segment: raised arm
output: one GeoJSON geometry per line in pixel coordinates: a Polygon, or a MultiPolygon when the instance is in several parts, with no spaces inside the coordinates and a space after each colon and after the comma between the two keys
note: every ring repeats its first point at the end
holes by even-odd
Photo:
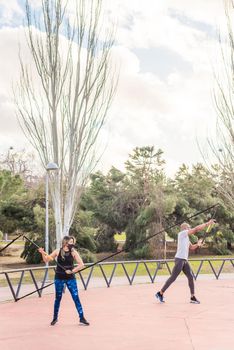
{"type": "Polygon", "coordinates": [[[216,220],[212,219],[207,222],[203,224],[197,226],[188,230],[188,234],[190,235],[192,234],[196,234],[196,232],[198,232],[202,230],[210,225],[214,224],[216,222],[214,221],[216,220]]]}
{"type": "Polygon", "coordinates": [[[59,249],[54,250],[51,254],[47,254],[44,250],[43,248],[39,248],[38,251],[41,253],[43,261],[46,263],[52,261],[57,257],[59,253],[59,249]]]}

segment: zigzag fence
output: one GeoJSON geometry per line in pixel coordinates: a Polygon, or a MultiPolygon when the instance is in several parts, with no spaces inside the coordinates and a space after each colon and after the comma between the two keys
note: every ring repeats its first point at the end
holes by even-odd
{"type": "MultiPolygon", "coordinates": [[[[110,287],[113,282],[113,279],[119,278],[119,276],[126,277],[128,284],[132,285],[138,276],[145,276],[149,279],[145,281],[145,283],[149,282],[154,283],[157,276],[168,274],[170,275],[174,264],[174,259],[168,259],[166,260],[149,260],[127,261],[106,262],[100,263],[87,269],[83,272],[78,273],[79,277],[84,289],[87,290],[90,284],[91,279],[99,278],[103,278],[106,286],[110,287]]],[[[38,290],[46,285],[50,276],[55,270],[55,266],[42,266],[30,268],[1,271],[0,274],[0,285],[9,287],[12,297],[16,302],[19,297],[22,289],[22,285],[29,284],[33,288],[37,289],[37,295],[41,298],[43,290],[38,290]]],[[[223,272],[234,272],[233,268],[234,266],[234,258],[205,258],[203,259],[189,259],[194,277],[195,281],[199,275],[206,273],[213,274],[217,281],[223,272]],[[225,270],[228,266],[229,270],[225,270]]],[[[91,264],[86,264],[86,266],[93,265],[91,264]]]]}

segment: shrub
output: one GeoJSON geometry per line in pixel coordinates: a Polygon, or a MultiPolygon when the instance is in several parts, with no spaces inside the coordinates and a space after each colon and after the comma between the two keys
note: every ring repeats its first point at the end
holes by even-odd
{"type": "Polygon", "coordinates": [[[97,261],[96,258],[96,256],[91,252],[87,249],[83,248],[81,248],[78,250],[81,257],[84,263],[93,263],[97,261]]]}
{"type": "MultiPolygon", "coordinates": [[[[28,264],[39,264],[42,262],[42,258],[40,253],[38,252],[38,248],[29,242],[25,240],[25,244],[23,252],[21,254],[21,258],[25,259],[28,264]]],[[[38,246],[42,247],[44,246],[44,242],[42,238],[36,238],[35,235],[31,235],[29,238],[35,242],[38,246]]]]}
{"type": "Polygon", "coordinates": [[[129,257],[130,259],[134,259],[139,260],[148,259],[152,258],[150,251],[150,247],[148,245],[144,245],[143,247],[138,248],[134,250],[129,253],[129,257]]]}
{"type": "Polygon", "coordinates": [[[217,255],[229,255],[233,253],[228,249],[227,248],[227,243],[225,242],[220,242],[222,243],[215,244],[212,248],[212,252],[217,255]]]}
{"type": "Polygon", "coordinates": [[[116,244],[114,237],[115,231],[108,226],[106,225],[102,225],[104,226],[100,227],[96,235],[95,240],[97,247],[97,251],[98,253],[107,251],[114,252],[116,251],[118,244],[116,244]]]}

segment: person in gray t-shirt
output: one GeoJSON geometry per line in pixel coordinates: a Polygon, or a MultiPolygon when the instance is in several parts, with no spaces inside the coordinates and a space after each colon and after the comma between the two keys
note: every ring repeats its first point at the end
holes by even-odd
{"type": "Polygon", "coordinates": [[[216,222],[212,219],[206,223],[199,225],[192,229],[189,224],[185,223],[181,224],[181,230],[178,234],[178,238],[177,251],[175,257],[175,265],[171,275],[162,288],[159,292],[157,292],[155,296],[159,299],[160,302],[164,302],[164,293],[168,288],[176,279],[182,271],[187,276],[188,280],[191,296],[190,302],[198,304],[200,303],[195,296],[194,291],[194,280],[192,272],[189,264],[187,260],[189,253],[189,249],[194,250],[202,245],[202,240],[200,240],[195,244],[191,244],[189,239],[189,235],[194,234],[197,232],[202,230],[208,226],[212,225],[216,222]]]}

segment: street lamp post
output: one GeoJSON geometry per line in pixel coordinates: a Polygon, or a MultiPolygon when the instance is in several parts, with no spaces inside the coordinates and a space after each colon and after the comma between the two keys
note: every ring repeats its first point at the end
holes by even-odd
{"type": "MultiPolygon", "coordinates": [[[[45,251],[48,255],[49,251],[49,172],[54,170],[58,170],[59,168],[57,164],[55,163],[48,163],[46,167],[46,208],[45,227],[45,251]]],[[[48,265],[48,263],[45,264],[48,265]]]]}

